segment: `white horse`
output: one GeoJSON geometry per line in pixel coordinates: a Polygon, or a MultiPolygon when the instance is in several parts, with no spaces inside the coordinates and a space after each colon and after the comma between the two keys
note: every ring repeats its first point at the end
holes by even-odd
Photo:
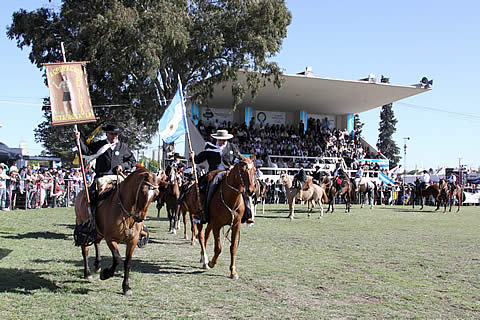
{"type": "Polygon", "coordinates": [[[370,204],[370,209],[373,209],[373,204],[374,202],[376,185],[375,184],[371,179],[364,177],[362,177],[358,183],[357,187],[359,198],[359,200],[361,204],[361,208],[363,208],[365,201],[365,200],[368,196],[369,206],[370,204]]]}

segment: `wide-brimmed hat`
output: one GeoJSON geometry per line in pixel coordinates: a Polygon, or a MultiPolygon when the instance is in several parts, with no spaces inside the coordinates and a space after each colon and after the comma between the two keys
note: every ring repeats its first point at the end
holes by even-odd
{"type": "Polygon", "coordinates": [[[227,140],[232,138],[234,136],[231,134],[229,134],[227,130],[217,130],[217,132],[212,134],[211,135],[212,138],[219,140],[227,140]]]}
{"type": "Polygon", "coordinates": [[[121,128],[115,124],[111,123],[107,123],[109,124],[106,124],[102,127],[103,131],[108,132],[106,133],[120,134],[121,132],[121,128]]]}
{"type": "Polygon", "coordinates": [[[171,159],[183,159],[185,158],[178,153],[174,153],[170,158],[171,159]]]}

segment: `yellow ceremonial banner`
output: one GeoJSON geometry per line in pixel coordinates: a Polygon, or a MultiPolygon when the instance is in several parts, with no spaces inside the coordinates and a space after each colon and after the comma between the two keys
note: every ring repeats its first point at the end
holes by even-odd
{"type": "Polygon", "coordinates": [[[47,79],[50,95],[50,101],[52,113],[52,125],[62,125],[82,123],[96,121],[91,103],[89,94],[86,74],[84,71],[84,66],[85,62],[69,62],[65,63],[53,63],[43,64],[46,68],[47,79]]]}

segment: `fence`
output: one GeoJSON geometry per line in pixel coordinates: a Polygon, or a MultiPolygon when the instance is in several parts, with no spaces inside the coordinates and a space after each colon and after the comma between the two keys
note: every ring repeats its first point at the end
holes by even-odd
{"type": "Polygon", "coordinates": [[[13,183],[12,182],[7,185],[6,206],[9,210],[22,209],[31,209],[49,207],[69,207],[74,205],[76,197],[83,188],[83,184],[80,180],[66,179],[60,179],[22,179],[13,183]]]}

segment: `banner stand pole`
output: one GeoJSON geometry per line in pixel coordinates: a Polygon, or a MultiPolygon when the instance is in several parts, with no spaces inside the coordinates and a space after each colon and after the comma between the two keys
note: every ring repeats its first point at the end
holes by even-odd
{"type": "MultiPolygon", "coordinates": [[[[94,217],[91,208],[90,201],[90,197],[88,191],[88,185],[86,177],[85,167],[84,167],[81,149],[80,145],[80,141],[79,134],[77,137],[77,133],[79,133],[78,129],[77,124],[74,124],[74,134],[76,142],[79,158],[79,163],[80,165],[83,178],[84,188],[86,196],[88,212],[89,216],[90,222],[94,222],[94,217]]],[[[66,58],[64,46],[64,42],[61,42],[61,49],[64,62],[67,63],[66,58]]]]}

